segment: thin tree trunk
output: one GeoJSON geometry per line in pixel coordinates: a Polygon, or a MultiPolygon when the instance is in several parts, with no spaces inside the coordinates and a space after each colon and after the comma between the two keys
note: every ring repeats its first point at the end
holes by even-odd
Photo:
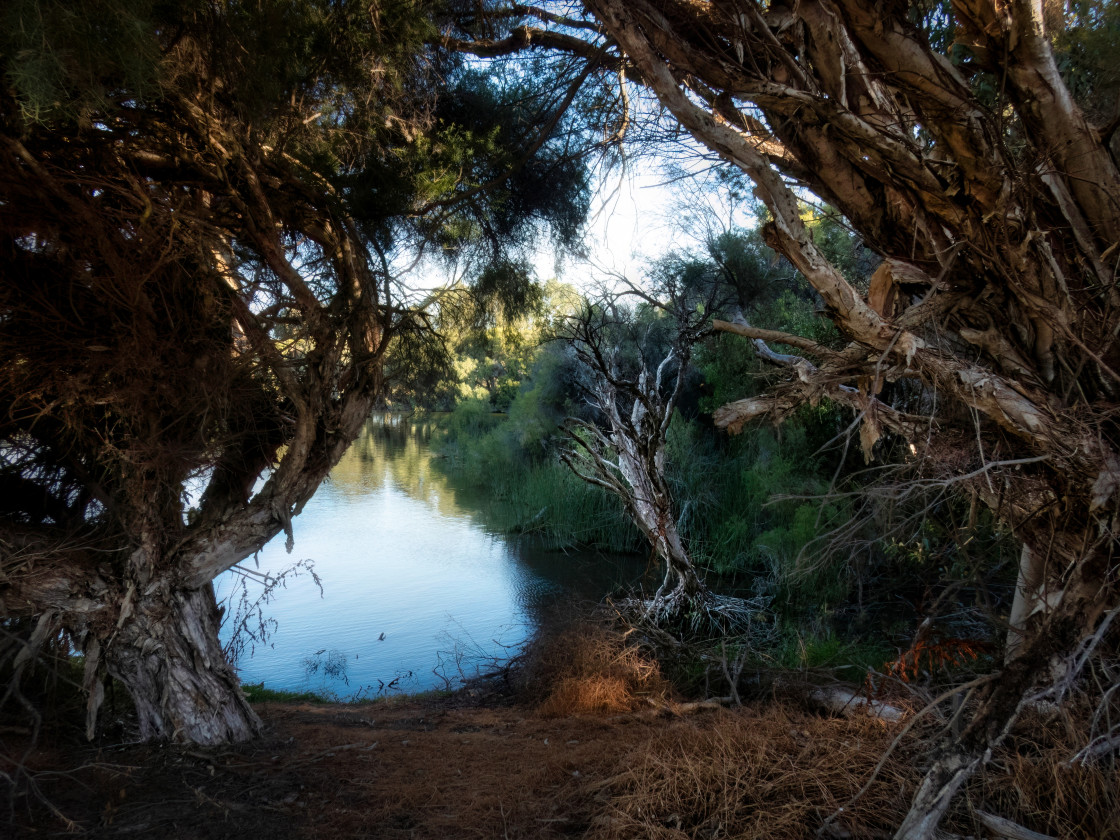
{"type": "MultiPolygon", "coordinates": [[[[617,495],[624,503],[631,518],[666,567],[663,582],[647,606],[646,614],[654,616],[656,622],[670,622],[701,605],[710,596],[689,556],[676,524],[672,494],[665,477],[666,461],[666,436],[688,358],[687,351],[675,350],[665,357],[654,376],[644,367],[634,379],[620,386],[614,357],[605,357],[586,350],[595,342],[575,339],[577,354],[592,374],[594,385],[590,390],[593,404],[608,418],[609,437],[591,424],[572,420],[587,436],[570,435],[577,444],[564,459],[580,477],[617,495]],[[661,373],[672,359],[677,359],[676,385],[668,398],[661,393],[661,373]]],[[[582,326],[591,333],[589,323],[582,326]]]]}
{"type": "Polygon", "coordinates": [[[688,555],[672,518],[667,511],[661,527],[654,540],[657,549],[666,564],[666,578],[665,583],[656,598],[662,600],[670,613],[703,598],[706,593],[706,589],[688,555]]]}
{"type": "Polygon", "coordinates": [[[1039,556],[1024,543],[1022,547],[1019,570],[1014,597],[1009,617],[1009,626],[1006,643],[1005,663],[1013,659],[1022,642],[1025,623],[1039,601],[1039,592],[1043,579],[1042,575],[1043,571],[1039,556]]]}
{"type": "MultiPolygon", "coordinates": [[[[612,416],[612,440],[618,453],[618,466],[633,494],[626,500],[633,519],[666,565],[666,576],[651,605],[651,611],[666,619],[674,617],[702,600],[707,592],[685,547],[676,525],[671,494],[664,478],[665,454],[663,443],[654,443],[652,451],[643,450],[623,432],[626,427],[622,421],[612,416]]],[[[640,403],[636,405],[632,419],[633,427],[640,428],[643,415],[640,403]]]]}

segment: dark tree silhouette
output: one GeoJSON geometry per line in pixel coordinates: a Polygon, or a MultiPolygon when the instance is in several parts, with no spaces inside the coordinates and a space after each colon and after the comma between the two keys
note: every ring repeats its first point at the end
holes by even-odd
{"type": "Polygon", "coordinates": [[[717,413],[717,423],[734,432],[756,417],[779,421],[804,403],[828,398],[858,411],[867,452],[888,432],[914,445],[927,478],[939,478],[987,505],[1026,547],[1014,618],[1022,623],[1006,664],[976,689],[972,718],[961,734],[944,741],[897,837],[931,837],[952,796],[1004,737],[1025,701],[1066,691],[1102,619],[1118,609],[1117,517],[1120,512],[1120,345],[1120,141],[1116,74],[1068,47],[1092,34],[1097,56],[1120,45],[1120,27],[1111,3],[1046,4],[1024,0],[954,0],[947,4],[824,0],[760,3],[753,0],[587,0],[587,17],[568,19],[531,7],[515,7],[509,37],[490,39],[477,50],[485,55],[534,48],[582,53],[599,48],[602,66],[618,73],[616,110],[634,101],[625,86],[642,85],[699,145],[748,176],[769,214],[765,239],[809,280],[849,345],[836,351],[805,339],[724,321],[715,326],[761,342],[780,342],[801,354],[780,360],[790,375],[769,394],[730,404],[717,413]],[[872,275],[852,283],[821,252],[802,218],[799,190],[810,190],[839,211],[883,262],[872,275]],[[907,399],[881,400],[883,383],[897,383],[907,399]]]}
{"type": "Polygon", "coordinates": [[[137,709],[141,737],[210,744],[252,737],[260,726],[221,650],[212,580],[284,530],[291,545],[291,522],[355,437],[383,390],[388,362],[422,343],[431,330],[392,270],[394,253],[476,246],[490,261],[549,221],[570,242],[586,204],[583,167],[544,137],[526,155],[525,131],[563,116],[550,95],[528,127],[517,125],[541,98],[523,84],[514,109],[441,52],[432,11],[417,3],[85,4],[75,13],[47,0],[6,7],[0,43],[0,471],[0,619],[23,632],[20,644],[6,646],[12,694],[35,646],[58,640],[83,652],[90,733],[110,675],[122,682],[137,709]],[[536,186],[548,172],[564,186],[550,196],[536,186]]]}

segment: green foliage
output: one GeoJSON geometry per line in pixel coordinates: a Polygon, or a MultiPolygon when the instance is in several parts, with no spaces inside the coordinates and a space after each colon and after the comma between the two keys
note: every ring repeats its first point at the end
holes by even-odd
{"type": "Polygon", "coordinates": [[[1120,91],[1120,6],[1111,0],[1072,0],[1061,4],[1047,4],[1047,17],[1059,70],[1075,99],[1095,119],[1108,120],[1117,117],[1117,97],[1120,91]]]}
{"type": "MultiPolygon", "coordinates": [[[[838,413],[828,406],[804,409],[778,431],[758,426],[731,440],[711,428],[702,417],[675,416],[669,430],[667,455],[679,526],[696,560],[716,573],[753,584],[794,609],[842,601],[847,595],[847,577],[830,566],[807,572],[801,559],[804,548],[820,538],[844,512],[836,504],[823,508],[812,501],[777,500],[781,495],[809,497],[826,489],[820,476],[835,471],[835,456],[824,457],[817,450],[843,427],[838,413]]],[[[443,422],[436,448],[447,456],[446,467],[455,479],[492,493],[491,523],[503,531],[539,533],[552,545],[589,544],[617,549],[645,546],[619,504],[602,490],[579,481],[555,462],[554,446],[563,417],[579,412],[572,359],[561,346],[511,342],[509,323],[495,318],[487,328],[463,332],[459,340],[457,406],[443,422]],[[514,389],[513,375],[503,388],[491,373],[500,355],[504,371],[522,374],[514,389]],[[490,413],[504,407],[512,390],[505,418],[490,413]]],[[[736,295],[750,304],[752,321],[833,341],[833,327],[818,316],[801,280],[777,266],[754,232],[722,236],[706,256],[672,254],[654,267],[654,283],[700,290],[715,282],[735,283],[736,295]]],[[[714,335],[696,349],[696,366],[705,383],[699,409],[705,411],[754,391],[762,371],[748,343],[731,336],[714,335]]],[[[662,310],[640,305],[628,327],[608,326],[601,340],[620,349],[619,365],[625,370],[642,354],[657,359],[664,353],[671,325],[662,310]]],[[[531,336],[540,322],[521,322],[516,334],[531,336]]],[[[837,247],[851,242],[840,228],[837,247]]],[[[555,288],[550,296],[563,299],[555,288]]]]}
{"type": "MultiPolygon", "coordinates": [[[[749,581],[754,590],[775,596],[782,610],[800,610],[811,604],[822,607],[841,602],[848,596],[848,577],[842,564],[827,556],[807,563],[814,546],[850,512],[842,505],[817,501],[837,468],[839,455],[825,447],[846,425],[838,409],[825,403],[815,407],[805,406],[778,429],[755,425],[730,440],[697,423],[674,422],[669,437],[669,457],[676,495],[680,504],[680,525],[694,556],[718,573],[749,581]]],[[[808,337],[824,345],[835,345],[840,339],[833,325],[817,312],[816,297],[805,280],[763,243],[757,231],[726,233],[710,245],[711,258],[735,289],[739,303],[751,325],[808,337]]],[[[762,365],[750,343],[729,334],[713,335],[697,348],[694,359],[703,379],[699,410],[710,413],[722,405],[763,392],[774,374],[774,367],[762,365]]],[[[835,263],[854,274],[862,269],[862,246],[834,214],[822,213],[807,220],[817,242],[835,263]]],[[[799,352],[777,344],[777,352],[799,352]]]]}
{"type": "Polygon", "coordinates": [[[516,261],[496,263],[482,273],[475,287],[457,287],[441,294],[438,307],[438,326],[446,356],[426,376],[419,369],[397,379],[407,387],[423,381],[422,387],[396,388],[397,398],[411,402],[415,406],[438,411],[451,411],[460,401],[483,400],[491,411],[510,411],[522,386],[547,389],[549,381],[565,379],[557,356],[541,350],[556,323],[578,299],[571,287],[552,280],[542,286],[532,281],[526,264],[516,261]],[[550,365],[550,369],[531,374],[536,364],[550,365]]]}
{"type": "Polygon", "coordinates": [[[137,96],[147,97],[158,93],[163,61],[156,34],[168,4],[144,0],[10,0],[0,12],[0,50],[7,79],[14,89],[25,121],[38,122],[60,116],[75,117],[106,106],[119,80],[137,96]]]}
{"type": "Polygon", "coordinates": [[[698,404],[700,411],[710,414],[722,405],[757,394],[761,384],[761,370],[757,356],[750,344],[739,337],[725,333],[717,333],[698,346],[694,355],[694,362],[702,376],[701,394],[698,404]]]}
{"type": "Polygon", "coordinates": [[[807,575],[800,560],[803,550],[827,532],[841,514],[836,505],[823,505],[811,498],[827,489],[821,476],[834,466],[815,450],[822,436],[831,429],[835,416],[828,410],[821,412],[808,411],[784,424],[781,430],[758,426],[729,441],[705,426],[675,417],[670,429],[668,453],[672,483],[679,507],[679,526],[696,560],[722,575],[749,581],[755,591],[777,597],[780,603],[793,608],[808,602],[825,605],[842,600],[848,592],[842,577],[829,567],[807,575]],[[803,498],[781,500],[784,495],[803,498]]]}
{"type": "Polygon", "coordinates": [[[445,445],[456,444],[462,441],[476,440],[487,436],[499,423],[501,418],[483,399],[471,398],[461,400],[447,417],[438,417],[438,437],[445,445]]]}
{"type": "Polygon", "coordinates": [[[766,664],[788,669],[831,669],[838,672],[848,671],[844,676],[850,679],[858,679],[865,675],[869,669],[880,671],[897,657],[898,650],[881,641],[873,641],[841,635],[830,629],[814,629],[788,623],[783,626],[780,638],[765,657],[766,664]]]}
{"type": "Polygon", "coordinates": [[[781,265],[776,253],[766,246],[757,230],[745,231],[731,231],[721,234],[709,243],[707,256],[710,263],[718,268],[722,281],[734,289],[740,306],[746,309],[773,297],[780,285],[783,276],[789,276],[788,266],[781,265]]]}
{"type": "Polygon", "coordinates": [[[878,257],[870,253],[863,245],[861,240],[848,226],[840,214],[830,207],[825,206],[816,210],[807,220],[814,243],[821,252],[843,275],[847,280],[858,288],[866,289],[871,270],[878,261],[878,257]]]}
{"type": "Polygon", "coordinates": [[[491,262],[479,275],[471,288],[475,302],[476,322],[482,317],[491,326],[504,326],[508,341],[520,342],[524,330],[518,330],[517,318],[544,314],[545,290],[533,280],[531,269],[526,259],[506,259],[491,262]]]}
{"type": "Polygon", "coordinates": [[[0,10],[0,65],[26,124],[48,121],[55,126],[111,127],[117,115],[182,108],[181,101],[219,91],[223,118],[252,127],[254,140],[285,156],[319,188],[327,181],[384,256],[404,229],[418,231],[454,256],[466,250],[498,263],[546,231],[562,247],[575,247],[589,206],[589,177],[582,159],[560,138],[533,144],[542,119],[540,103],[549,101],[547,83],[524,75],[512,83],[464,67],[461,59],[435,49],[443,6],[424,0],[391,0],[371,5],[363,0],[281,0],[249,3],[151,0],[13,0],[0,10]]]}
{"type": "MultiPolygon", "coordinates": [[[[733,439],[720,438],[696,424],[673,423],[669,443],[669,456],[682,505],[681,526],[695,555],[719,573],[754,578],[755,586],[791,605],[802,601],[802,593],[829,604],[847,595],[841,577],[823,569],[806,579],[798,559],[806,548],[823,535],[840,512],[804,498],[823,493],[837,460],[819,451],[844,425],[838,411],[827,403],[814,408],[807,405],[778,429],[755,425],[733,439]],[[801,501],[781,497],[800,496],[801,501]]],[[[710,338],[697,349],[695,360],[704,380],[700,409],[709,412],[733,400],[752,396],[764,389],[773,369],[762,366],[749,342],[721,333],[710,338]]],[[[751,324],[810,337],[824,344],[836,342],[835,328],[817,313],[803,280],[768,267],[769,293],[753,295],[747,317],[751,324]]],[[[722,248],[739,262],[760,271],[773,263],[757,241],[746,235],[736,240],[725,238],[722,248]]],[[[836,234],[836,247],[849,244],[847,237],[836,234]]]]}
{"type": "Polygon", "coordinates": [[[487,501],[481,514],[490,526],[501,532],[530,534],[552,549],[585,547],[617,552],[637,551],[644,543],[616,498],[580,480],[557,460],[553,445],[566,410],[562,385],[566,361],[556,344],[539,353],[531,375],[519,390],[505,415],[494,414],[488,399],[464,398],[447,417],[439,418],[431,445],[443,458],[440,466],[453,482],[483,492],[487,501]]]}
{"type": "Polygon", "coordinates": [[[373,128],[406,90],[406,79],[434,30],[426,5],[402,0],[379,4],[375,14],[359,0],[286,0],[244,3],[170,2],[162,0],[15,0],[4,5],[0,38],[6,74],[15,89],[26,119],[87,119],[94,113],[108,111],[130,99],[157,100],[169,86],[193,70],[193,62],[208,61],[210,74],[223,87],[226,103],[244,119],[267,129],[281,127],[289,113],[309,101],[319,101],[318,119],[303,136],[322,135],[321,128],[373,128]]]}
{"type": "MultiPolygon", "coordinates": [[[[524,324],[516,341],[505,324],[468,335],[459,346],[477,354],[481,348],[501,356],[508,380],[475,385],[480,380],[466,375],[460,382],[460,396],[450,415],[439,419],[431,446],[444,457],[442,467],[453,481],[484,492],[489,501],[483,514],[491,526],[503,532],[533,534],[554,549],[581,546],[614,551],[634,551],[643,543],[617,500],[600,489],[583,483],[558,461],[554,447],[563,418],[572,412],[572,361],[562,344],[529,342],[528,335],[541,336],[551,319],[540,315],[532,324],[524,324]],[[509,397],[507,414],[494,413],[509,397]],[[501,353],[513,346],[517,353],[501,353]]],[[[462,355],[457,362],[461,369],[476,376],[478,369],[495,364],[490,357],[462,355]]],[[[569,301],[563,287],[551,285],[548,296],[553,314],[569,301]]]]}
{"type": "MultiPolygon", "coordinates": [[[[778,428],[755,424],[733,438],[716,431],[703,413],[677,413],[670,424],[667,445],[668,470],[680,529],[693,559],[708,571],[713,588],[768,596],[783,628],[764,660],[784,667],[878,669],[898,655],[891,641],[903,644],[937,580],[966,581],[967,592],[979,593],[981,576],[1003,561],[983,523],[962,523],[937,506],[914,511],[879,509],[860,494],[863,464],[857,447],[843,445],[852,417],[828,402],[801,408],[778,428]],[[875,529],[896,526],[903,542],[893,547],[875,529]],[[864,598],[871,585],[893,596],[864,598]],[[843,526],[847,541],[833,544],[833,537],[843,526]],[[961,533],[969,533],[973,548],[963,549],[961,533]],[[844,492],[830,495],[834,480],[844,492]]],[[[553,449],[559,421],[578,411],[571,360],[558,345],[525,345],[527,367],[504,417],[491,412],[500,403],[492,386],[470,391],[446,420],[438,444],[451,476],[494,495],[487,515],[492,526],[510,532],[535,534],[557,547],[580,544],[620,549],[645,547],[616,500],[578,480],[555,463],[553,449]]],[[[699,289],[719,278],[729,279],[752,324],[812,338],[821,344],[836,346],[840,339],[832,323],[819,315],[814,294],[790,266],[774,259],[754,233],[726,235],[712,245],[708,255],[673,254],[654,267],[654,282],[699,289]]],[[[749,342],[727,334],[712,334],[696,346],[693,357],[700,385],[699,410],[703,412],[764,390],[774,370],[761,364],[749,342]]],[[[623,369],[642,353],[652,356],[664,347],[667,318],[655,309],[635,311],[634,329],[604,334],[606,344],[621,343],[623,369]]],[[[866,253],[838,218],[823,214],[810,223],[819,245],[836,263],[861,277],[867,274],[866,253]]],[[[476,376],[485,357],[459,359],[476,376]]],[[[481,332],[461,348],[483,347],[481,332]]],[[[492,333],[484,346],[495,347],[492,333]]]]}
{"type": "Polygon", "coordinates": [[[590,204],[590,179],[583,161],[563,140],[559,132],[540,143],[541,125],[549,119],[550,94],[532,74],[516,73],[512,79],[468,70],[459,74],[440,98],[435,115],[437,127],[422,149],[431,182],[428,187],[431,201],[439,201],[450,184],[457,192],[470,194],[486,185],[505,182],[499,197],[480,206],[473,201],[450,207],[437,220],[451,235],[440,243],[453,253],[465,242],[484,244],[496,253],[508,248],[509,243],[526,241],[546,227],[554,243],[569,250],[577,245],[590,204]]]}

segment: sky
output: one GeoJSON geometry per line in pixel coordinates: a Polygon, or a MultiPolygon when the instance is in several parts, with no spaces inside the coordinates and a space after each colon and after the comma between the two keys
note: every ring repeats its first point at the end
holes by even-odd
{"type": "Polygon", "coordinates": [[[650,263],[671,250],[699,250],[710,236],[733,227],[751,227],[755,222],[752,206],[744,202],[732,203],[726,192],[705,175],[711,163],[698,158],[692,163],[695,177],[671,178],[653,162],[631,161],[625,169],[597,175],[593,188],[594,195],[586,233],[588,261],[565,260],[558,266],[551,250],[543,249],[536,255],[535,266],[539,280],[558,277],[586,291],[617,284],[617,274],[638,282],[650,263]]]}
{"type": "MultiPolygon", "coordinates": [[[[663,254],[675,237],[671,222],[674,199],[671,190],[664,185],[664,177],[653,171],[630,166],[626,171],[613,172],[597,179],[587,230],[586,242],[589,255],[589,264],[568,263],[561,266],[561,278],[581,287],[614,274],[621,274],[637,280],[648,260],[663,254]]],[[[552,251],[541,251],[536,262],[538,277],[545,279],[556,275],[552,251]]]]}
{"type": "MultiPolygon", "coordinates": [[[[556,255],[547,238],[530,258],[539,281],[557,278],[589,294],[619,286],[620,276],[640,282],[649,264],[669,251],[700,248],[706,237],[733,226],[750,227],[754,222],[748,206],[740,202],[736,207],[730,204],[725,190],[715,189],[711,179],[703,176],[710,163],[697,158],[695,165],[697,177],[671,179],[654,161],[634,159],[608,172],[598,171],[593,178],[591,207],[585,231],[586,259],[556,255]]],[[[455,274],[427,260],[410,273],[408,284],[417,289],[431,289],[451,282],[455,274]]]]}

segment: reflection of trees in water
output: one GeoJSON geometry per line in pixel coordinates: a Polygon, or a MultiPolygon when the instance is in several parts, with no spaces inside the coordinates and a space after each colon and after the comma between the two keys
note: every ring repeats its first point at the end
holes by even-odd
{"type": "Polygon", "coordinates": [[[534,626],[539,625],[552,607],[561,602],[584,604],[598,603],[606,596],[625,595],[656,588],[660,581],[659,563],[642,554],[625,554],[591,551],[562,551],[550,550],[528,539],[508,543],[511,559],[537,583],[519,592],[520,601],[534,626]]]}
{"type": "Polygon", "coordinates": [[[442,474],[432,468],[432,456],[428,447],[431,434],[431,423],[427,421],[414,421],[410,416],[390,413],[378,413],[371,417],[354,443],[331,472],[330,479],[334,492],[350,497],[358,497],[382,489],[387,481],[412,498],[424,501],[436,509],[441,516],[459,517],[465,514],[464,507],[457,503],[456,493],[442,474]]]}
{"type": "MultiPolygon", "coordinates": [[[[355,498],[381,489],[388,481],[411,497],[431,506],[440,516],[453,518],[484,513],[488,500],[482,493],[459,485],[437,468],[428,445],[432,430],[431,421],[416,421],[408,415],[378,413],[368,421],[361,434],[330,475],[334,490],[355,498]]],[[[532,623],[539,622],[542,614],[558,597],[597,601],[608,593],[651,582],[642,580],[648,565],[644,556],[607,554],[577,551],[562,552],[550,551],[528,540],[505,540],[511,561],[528,574],[518,596],[532,623]]]]}

